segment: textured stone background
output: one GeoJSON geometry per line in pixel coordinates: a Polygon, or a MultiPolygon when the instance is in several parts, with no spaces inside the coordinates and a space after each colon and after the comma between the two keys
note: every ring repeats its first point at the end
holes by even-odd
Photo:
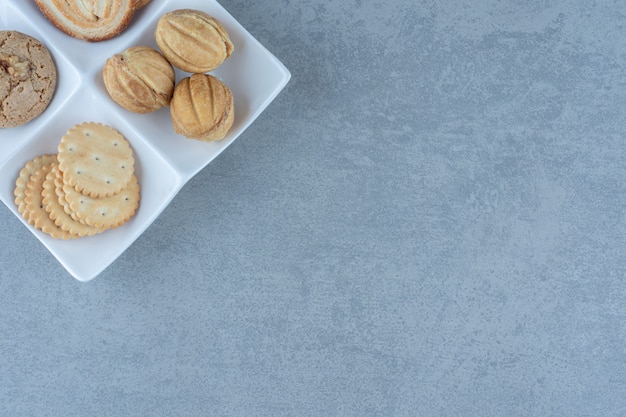
{"type": "Polygon", "coordinates": [[[289,86],[237,142],[190,182],[157,221],[119,260],[88,285],[75,282],[3,205],[0,210],[0,415],[244,416],[626,416],[626,165],[626,26],[626,3],[619,1],[494,0],[382,1],[355,0],[261,1],[222,0],[222,4],[293,72],[289,86]]]}

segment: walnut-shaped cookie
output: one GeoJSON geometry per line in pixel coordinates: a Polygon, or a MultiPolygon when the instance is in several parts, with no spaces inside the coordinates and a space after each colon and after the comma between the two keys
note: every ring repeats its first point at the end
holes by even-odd
{"type": "Polygon", "coordinates": [[[231,128],[234,121],[234,111],[233,96],[229,87],[214,76],[206,74],[194,74],[181,80],[176,87],[170,105],[170,109],[174,131],[188,138],[209,142],[223,139],[231,128]]]}
{"type": "Polygon", "coordinates": [[[103,78],[106,89],[113,100],[124,108],[132,112],[144,114],[152,112],[169,105],[175,86],[175,73],[171,64],[157,51],[146,46],[135,46],[111,57],[107,60],[103,68],[103,78]]]}
{"type": "Polygon", "coordinates": [[[232,54],[234,47],[226,30],[218,20],[201,11],[189,9],[180,9],[165,14],[159,19],[155,32],[155,39],[163,55],[175,66],[188,73],[205,73],[218,67],[232,54]]]}

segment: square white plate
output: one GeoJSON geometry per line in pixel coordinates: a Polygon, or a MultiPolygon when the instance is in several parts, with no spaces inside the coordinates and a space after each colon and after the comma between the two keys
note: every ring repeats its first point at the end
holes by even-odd
{"type": "MultiPolygon", "coordinates": [[[[51,104],[41,116],[20,127],[0,130],[0,198],[48,249],[72,276],[81,281],[89,281],[98,275],[128,248],[158,216],[176,195],[183,185],[208,164],[236,139],[274,99],[289,81],[290,74],[283,64],[246,31],[229,13],[214,0],[155,0],[139,11],[123,34],[109,41],[91,43],[68,37],[45,19],[32,1],[10,0],[0,3],[0,30],[17,30],[37,38],[50,49],[57,67],[57,88],[51,104]],[[202,10],[220,20],[229,33],[235,49],[231,57],[212,73],[232,88],[235,106],[235,121],[226,138],[218,142],[208,143],[187,139],[174,133],[168,108],[146,115],[133,114],[116,105],[108,96],[101,78],[101,69],[107,58],[131,46],[146,45],[158,50],[153,34],[158,20],[165,12],[183,8],[202,10]],[[137,174],[141,187],[140,207],[135,216],[125,225],[95,236],[66,241],[54,239],[30,226],[20,215],[15,205],[13,192],[17,175],[26,162],[43,153],[56,153],[60,139],[70,127],[87,120],[110,125],[123,134],[133,146],[137,174]]],[[[189,74],[177,70],[177,81],[189,74]]]]}

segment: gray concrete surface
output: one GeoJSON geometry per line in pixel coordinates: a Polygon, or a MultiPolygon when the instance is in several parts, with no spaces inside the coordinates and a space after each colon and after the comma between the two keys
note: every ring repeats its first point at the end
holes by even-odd
{"type": "Polygon", "coordinates": [[[621,2],[465,0],[417,1],[224,1],[220,3],[291,70],[293,78],[281,95],[236,142],[190,182],[144,235],[99,277],[85,285],[74,280],[4,205],[0,209],[0,416],[100,415],[134,416],[626,416],[626,271],[625,267],[626,137],[626,5],[621,2]]]}

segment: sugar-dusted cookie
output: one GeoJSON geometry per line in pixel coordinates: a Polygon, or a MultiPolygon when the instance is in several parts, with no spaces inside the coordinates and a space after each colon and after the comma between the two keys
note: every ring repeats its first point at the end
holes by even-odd
{"type": "Polygon", "coordinates": [[[58,169],[58,163],[53,163],[42,185],[42,202],[46,211],[50,217],[58,227],[76,237],[92,236],[105,230],[87,225],[75,220],[66,212],[64,207],[57,196],[55,181],[57,177],[58,169]]]}
{"type": "Polygon", "coordinates": [[[120,192],[130,181],[134,173],[134,159],[132,150],[128,141],[117,131],[111,127],[98,123],[87,122],[71,128],[62,138],[58,146],[59,169],[62,170],[64,182],[70,185],[83,194],[96,198],[110,196],[120,192]]]}
{"type": "Polygon", "coordinates": [[[26,185],[33,174],[44,165],[48,165],[57,161],[56,154],[45,154],[47,155],[37,156],[32,160],[27,162],[23,168],[19,172],[15,185],[14,193],[15,197],[15,203],[18,207],[18,211],[26,220],[25,209],[26,206],[24,201],[26,188],[26,185]]]}
{"type": "Polygon", "coordinates": [[[43,188],[43,184],[47,176],[51,169],[52,164],[47,164],[38,169],[30,178],[26,185],[25,196],[25,217],[29,224],[49,235],[54,238],[69,239],[75,237],[70,233],[61,229],[50,217],[44,207],[42,194],[43,188]]]}
{"type": "Polygon", "coordinates": [[[115,228],[127,222],[135,213],[139,205],[140,195],[140,187],[136,176],[134,174],[131,180],[127,186],[118,193],[109,197],[97,198],[93,198],[85,195],[77,191],[66,183],[63,188],[65,194],[65,198],[69,205],[70,210],[81,220],[88,225],[102,229],[115,228]]]}
{"type": "Polygon", "coordinates": [[[56,67],[49,51],[39,40],[20,32],[2,30],[0,34],[0,128],[16,127],[25,124],[40,115],[48,106],[52,99],[56,86],[57,76],[56,67]]]}

